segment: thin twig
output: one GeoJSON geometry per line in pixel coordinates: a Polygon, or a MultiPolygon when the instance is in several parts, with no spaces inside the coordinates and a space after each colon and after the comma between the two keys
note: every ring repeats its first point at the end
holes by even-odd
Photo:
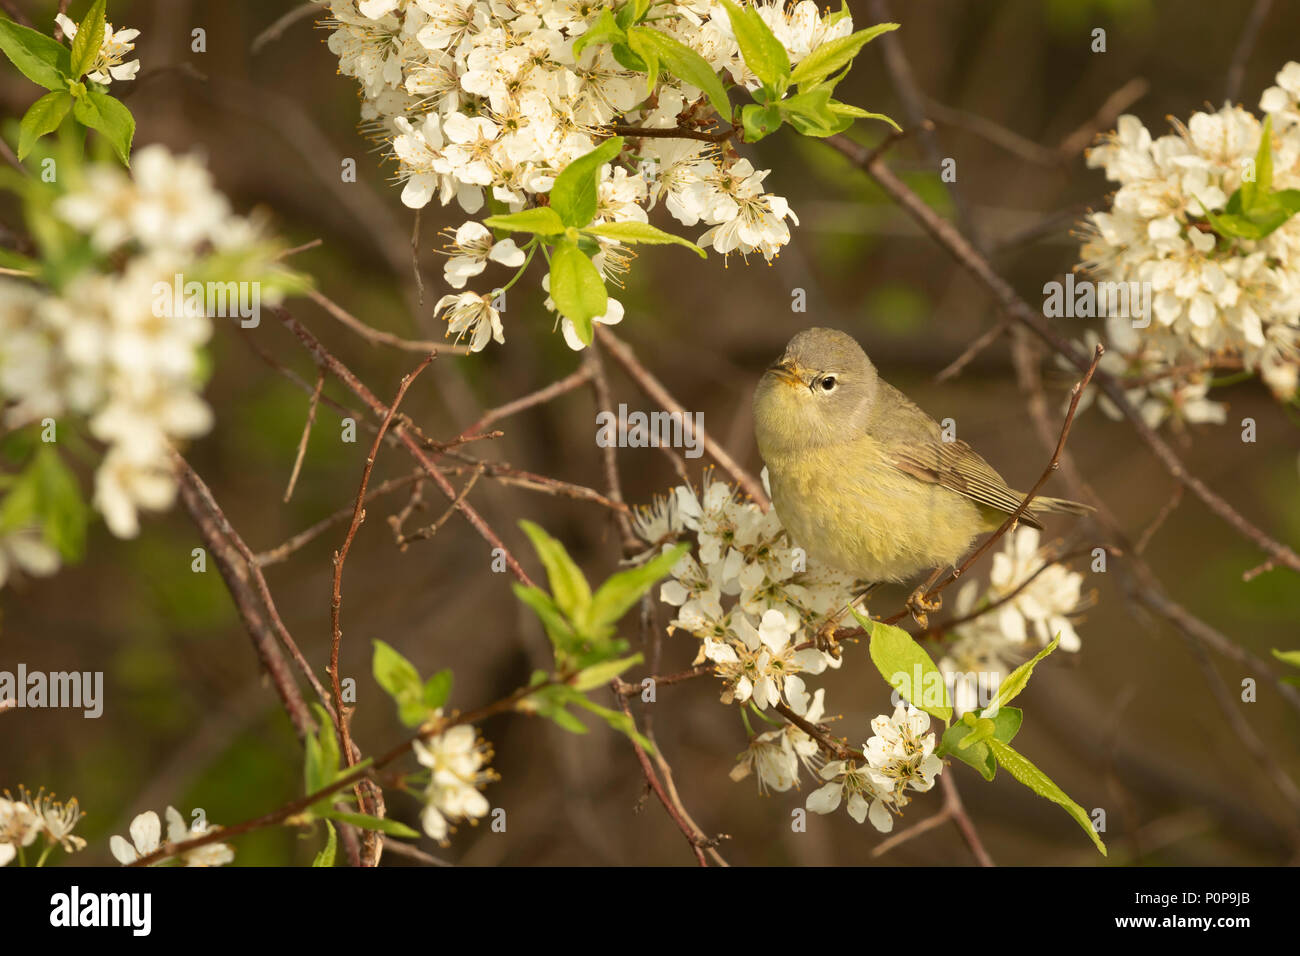
{"type": "Polygon", "coordinates": [[[290,477],[283,499],[286,504],[290,501],[303,463],[311,430],[315,420],[318,405],[325,378],[324,370],[319,370],[317,380],[309,404],[308,413],[298,447],[290,477]]]}
{"type": "MultiPolygon", "coordinates": [[[[172,457],[183,487],[190,486],[196,500],[200,502],[215,522],[218,529],[242,560],[246,572],[241,574],[237,565],[228,558],[229,569],[237,581],[246,583],[250,580],[267,616],[271,629],[316,693],[327,713],[334,719],[335,712],[327,693],[281,618],[256,557],[243,539],[236,531],[206,484],[183,457],[173,450],[172,457]]],[[[232,594],[238,601],[239,597],[230,584],[231,578],[223,575],[232,594]]],[[[245,614],[246,627],[251,630],[256,622],[245,614]]]]}
{"type": "Polygon", "coordinates": [[[329,668],[337,725],[343,740],[346,766],[353,765],[349,724],[350,709],[345,709],[342,696],[339,662],[342,635],[341,622],[341,583],[343,567],[358,529],[365,519],[364,503],[368,484],[384,435],[388,429],[398,408],[410,385],[435,357],[435,353],[431,353],[417,365],[412,372],[403,377],[393,401],[388,407],[365,462],[355,502],[351,521],[340,549],[334,553],[331,599],[331,622],[332,636],[329,668]]]}
{"type": "MultiPolygon", "coordinates": [[[[708,840],[702,833],[698,833],[681,815],[659,781],[654,769],[644,749],[634,736],[629,735],[629,739],[633,747],[648,785],[655,793],[673,821],[685,836],[700,867],[707,867],[708,863],[703,850],[708,840]]],[[[626,697],[617,695],[623,712],[629,720],[633,719],[626,697]]]]}
{"type": "Polygon", "coordinates": [[[278,261],[288,258],[317,247],[321,246],[324,242],[320,237],[301,244],[282,250],[271,257],[271,261],[278,261]]]}
{"type": "Polygon", "coordinates": [[[581,387],[591,380],[592,370],[589,365],[583,364],[574,372],[562,379],[522,397],[487,411],[472,425],[462,432],[462,438],[478,434],[491,424],[525,410],[550,401],[555,398],[581,387]]]}
{"type": "Polygon", "coordinates": [[[940,781],[945,797],[945,806],[972,852],[981,867],[995,867],[994,862],[984,847],[972,820],[966,812],[955,781],[950,773],[940,774],[940,781]]]}
{"type": "MultiPolygon", "coordinates": [[[[612,399],[602,360],[597,346],[594,342],[584,356],[584,367],[588,369],[595,396],[598,413],[614,414],[612,399]]],[[[604,443],[601,452],[609,498],[620,504],[624,504],[625,500],[622,492],[617,463],[617,449],[615,443],[604,443]]],[[[641,550],[639,540],[635,534],[628,514],[625,510],[614,512],[621,539],[621,546],[625,558],[641,550]]]]}
{"type": "Polygon", "coordinates": [[[1007,320],[1002,319],[988,329],[974,340],[956,359],[938,373],[933,380],[937,383],[942,383],[956,376],[980,353],[1000,337],[1006,330],[1009,324],[1007,320]]]}
{"type": "Polygon", "coordinates": [[[412,267],[417,293],[417,306],[422,309],[424,304],[424,284],[419,262],[419,246],[421,227],[421,209],[416,209],[413,219],[411,242],[412,267]]]}
{"type": "Polygon", "coordinates": [[[940,811],[921,821],[889,837],[872,849],[871,854],[872,858],[879,858],[900,845],[941,826],[953,818],[951,812],[946,803],[940,811]]]}
{"type": "Polygon", "coordinates": [[[248,581],[246,571],[242,572],[236,549],[225,539],[217,521],[201,498],[192,472],[183,469],[179,471],[181,500],[198,529],[219,570],[266,673],[300,739],[305,739],[315,731],[315,722],[276,644],[275,636],[265,617],[253,588],[248,581]]]}
{"type": "Polygon", "coordinates": [[[733,126],[723,131],[707,131],[684,127],[642,127],[614,124],[608,128],[611,135],[640,138],[665,138],[688,139],[714,143],[722,143],[737,135],[739,130],[733,126]]]}
{"type": "MultiPolygon", "coordinates": [[[[353,506],[349,505],[324,518],[275,547],[255,554],[256,563],[262,567],[282,562],[330,528],[350,518],[353,512],[353,506]]],[[[413,483],[428,480],[423,471],[417,471],[410,475],[388,480],[369,492],[366,498],[366,504],[384,495],[413,483]]]]}
{"type": "MultiPolygon", "coordinates": [[[[275,307],[272,311],[299,339],[318,363],[326,368],[370,408],[373,413],[381,417],[386,416],[389,410],[351,371],[283,307],[275,307]]],[[[403,420],[392,428],[401,443],[450,501],[456,497],[456,491],[425,451],[421,438],[411,433],[413,429],[403,420]]],[[[508,569],[524,586],[532,586],[533,582],[504,543],[475,509],[463,500],[458,507],[472,526],[491,547],[499,549],[505,560],[508,569]]]]}
{"type": "Polygon", "coordinates": [[[405,351],[423,353],[435,352],[439,354],[466,355],[471,353],[468,347],[423,340],[410,340],[394,334],[373,328],[356,317],[322,293],[314,289],[308,289],[305,295],[323,308],[334,318],[347,328],[361,336],[371,343],[384,345],[405,351]]]}
{"type": "MultiPolygon", "coordinates": [[[[603,325],[596,325],[596,335],[609,353],[648,396],[666,410],[684,416],[688,415],[683,407],[653,375],[640,363],[632,349],[603,325]]],[[[695,435],[705,449],[760,507],[764,511],[768,510],[770,503],[758,479],[743,468],[714,440],[708,435],[703,427],[695,428],[695,435]]]]}
{"type": "Polygon", "coordinates": [[[1131,79],[1109,96],[1097,111],[1092,118],[1062,139],[1057,150],[1062,160],[1068,162],[1089,146],[1101,131],[1112,128],[1121,114],[1149,91],[1150,83],[1144,77],[1136,77],[1131,79]]]}
{"type": "Polygon", "coordinates": [[[1239,95],[1247,63],[1254,48],[1260,30],[1271,8],[1272,0],[1256,0],[1244,24],[1227,73],[1224,98],[1230,103],[1236,101],[1239,95]]]}
{"type": "Polygon", "coordinates": [[[254,55],[267,45],[279,39],[288,28],[300,20],[311,16],[313,12],[321,10],[320,5],[309,1],[289,10],[256,36],[249,51],[254,55]]]}
{"type": "Polygon", "coordinates": [[[424,540],[432,538],[455,512],[460,504],[468,495],[484,472],[486,466],[482,465],[473,470],[470,477],[450,505],[437,520],[428,526],[417,530],[408,535],[398,532],[396,542],[400,551],[405,551],[413,541],[424,540]]]}

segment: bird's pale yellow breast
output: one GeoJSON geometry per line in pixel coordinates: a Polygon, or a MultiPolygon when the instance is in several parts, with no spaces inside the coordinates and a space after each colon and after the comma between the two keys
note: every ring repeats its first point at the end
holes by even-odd
{"type": "Polygon", "coordinates": [[[776,512],[797,546],[803,547],[809,555],[868,582],[908,580],[923,571],[955,562],[985,525],[975,502],[940,485],[922,482],[891,465],[881,444],[865,434],[851,441],[791,454],[768,451],[764,454],[776,512]]]}

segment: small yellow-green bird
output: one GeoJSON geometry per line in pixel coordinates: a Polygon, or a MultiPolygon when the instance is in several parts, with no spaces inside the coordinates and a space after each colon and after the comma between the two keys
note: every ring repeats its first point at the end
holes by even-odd
{"type": "MultiPolygon", "coordinates": [[[[978,534],[997,529],[1024,499],[966,441],[943,441],[941,427],[897,389],[884,382],[860,345],[844,331],[812,327],[797,334],[757,384],[753,406],[757,444],[767,469],[774,508],[793,540],[811,556],[868,583],[908,581],[922,571],[956,564],[978,534]]],[[[1084,504],[1038,496],[1020,520],[1037,528],[1041,513],[1084,514],[1093,510],[1084,504]]]]}

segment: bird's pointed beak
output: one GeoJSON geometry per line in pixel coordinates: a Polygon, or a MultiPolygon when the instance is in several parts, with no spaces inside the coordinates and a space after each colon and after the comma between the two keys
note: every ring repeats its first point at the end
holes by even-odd
{"type": "Polygon", "coordinates": [[[767,371],[788,385],[802,387],[806,384],[797,373],[797,368],[791,360],[782,359],[770,366],[767,371]]]}

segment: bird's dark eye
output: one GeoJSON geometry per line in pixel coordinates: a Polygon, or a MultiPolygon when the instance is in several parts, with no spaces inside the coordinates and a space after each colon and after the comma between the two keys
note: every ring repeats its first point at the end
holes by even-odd
{"type": "Polygon", "coordinates": [[[827,392],[833,391],[837,384],[837,379],[833,376],[826,376],[821,379],[820,384],[822,389],[827,392]]]}

